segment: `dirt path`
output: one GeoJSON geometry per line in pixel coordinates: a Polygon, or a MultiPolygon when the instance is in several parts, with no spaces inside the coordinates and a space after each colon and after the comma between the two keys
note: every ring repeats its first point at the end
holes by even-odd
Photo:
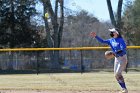
{"type": "MultiPolygon", "coordinates": [[[[0,93],[118,93],[118,91],[51,91],[43,90],[45,91],[41,90],[28,90],[30,91],[22,90],[0,90],[0,93]]],[[[129,91],[129,93],[140,93],[140,91],[129,91]]]]}

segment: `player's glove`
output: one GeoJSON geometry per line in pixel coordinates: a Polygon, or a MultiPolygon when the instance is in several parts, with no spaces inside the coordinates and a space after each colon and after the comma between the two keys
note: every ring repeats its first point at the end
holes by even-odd
{"type": "Polygon", "coordinates": [[[105,58],[107,59],[111,59],[115,57],[115,53],[112,51],[106,51],[105,54],[105,58]]]}

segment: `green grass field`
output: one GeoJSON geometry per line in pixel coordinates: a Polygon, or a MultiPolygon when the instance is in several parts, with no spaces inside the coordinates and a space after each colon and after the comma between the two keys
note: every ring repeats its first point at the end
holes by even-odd
{"type": "MultiPolygon", "coordinates": [[[[56,90],[64,91],[62,90],[68,91],[72,91],[70,90],[77,91],[96,91],[94,90],[101,91],[115,91],[120,89],[120,88],[115,79],[113,73],[110,73],[100,72],[98,73],[82,73],[84,74],[78,73],[67,73],[49,74],[38,74],[40,75],[32,74],[18,74],[4,75],[0,75],[0,90],[51,90],[58,91],[56,90]]],[[[125,80],[129,90],[133,90],[140,91],[140,73],[127,73],[129,74],[124,74],[125,80]]]]}

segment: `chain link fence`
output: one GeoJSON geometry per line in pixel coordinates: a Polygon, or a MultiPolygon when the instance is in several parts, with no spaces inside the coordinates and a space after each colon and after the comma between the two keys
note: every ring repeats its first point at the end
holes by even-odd
{"type": "MultiPolygon", "coordinates": [[[[36,73],[45,72],[45,73],[50,72],[79,72],[102,71],[113,71],[114,59],[109,60],[105,59],[104,54],[107,49],[101,50],[100,49],[94,50],[78,50],[72,49],[74,50],[59,50],[59,60],[58,60],[60,68],[54,69],[56,68],[50,68],[52,67],[52,63],[50,55],[49,52],[54,50],[45,51],[47,50],[41,51],[19,51],[14,51],[0,52],[0,70],[1,72],[6,71],[11,71],[9,72],[14,71],[12,72],[20,71],[20,73],[32,72],[36,73]]],[[[128,58],[128,71],[135,71],[140,72],[140,49],[128,49],[128,54],[127,52],[128,58]]]]}

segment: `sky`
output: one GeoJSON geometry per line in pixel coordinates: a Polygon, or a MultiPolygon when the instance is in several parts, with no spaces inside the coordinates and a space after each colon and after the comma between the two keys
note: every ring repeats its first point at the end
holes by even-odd
{"type": "MultiPolygon", "coordinates": [[[[67,5],[66,3],[66,7],[67,6],[73,10],[77,10],[82,9],[87,11],[92,14],[100,20],[105,21],[111,20],[110,19],[107,5],[106,0],[70,0],[69,2],[65,2],[69,4],[67,5]]],[[[112,5],[113,9],[113,11],[116,11],[117,9],[118,0],[111,0],[112,5]]],[[[126,3],[124,2],[128,0],[124,0],[123,4],[124,3],[126,3]]],[[[135,0],[131,0],[133,1],[135,0]]]]}
{"type": "MultiPolygon", "coordinates": [[[[64,4],[65,7],[75,11],[81,10],[85,10],[89,12],[91,14],[92,14],[100,20],[102,21],[106,21],[110,20],[108,9],[107,5],[106,0],[63,0],[65,1],[64,4]]],[[[112,5],[113,9],[113,11],[116,11],[117,10],[117,6],[118,0],[111,0],[112,5]]],[[[37,5],[37,9],[42,10],[44,9],[41,9],[42,7],[42,5],[38,4],[40,5],[37,5]]],[[[54,2],[54,0],[50,0],[53,2],[54,2]]],[[[128,0],[123,0],[126,1],[128,0]]],[[[131,0],[133,1],[135,0],[131,0]]],[[[123,3],[125,3],[124,1],[123,3]]]]}

